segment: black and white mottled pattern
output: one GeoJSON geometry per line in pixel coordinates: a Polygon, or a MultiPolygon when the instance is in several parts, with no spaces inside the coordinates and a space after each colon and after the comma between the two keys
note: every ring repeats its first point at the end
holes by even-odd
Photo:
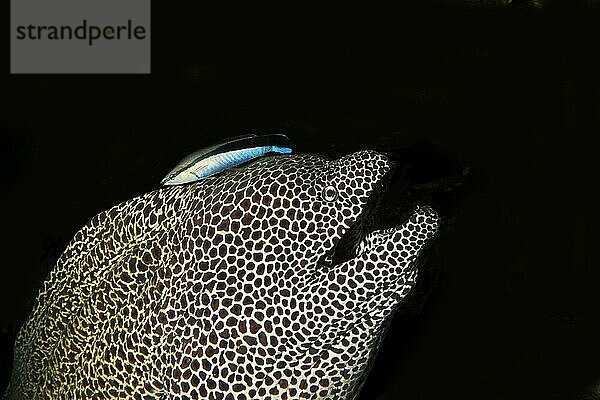
{"type": "Polygon", "coordinates": [[[12,399],[260,399],[354,399],[358,394],[392,313],[416,282],[416,257],[438,228],[438,217],[431,208],[421,207],[400,227],[367,233],[355,227],[342,241],[336,253],[347,252],[342,261],[336,262],[335,247],[351,226],[364,227],[390,172],[391,164],[384,155],[371,151],[361,151],[333,161],[312,155],[270,157],[190,185],[165,188],[134,198],[97,215],[76,234],[39,292],[32,314],[19,332],[15,346],[15,367],[6,397],[12,399]]]}

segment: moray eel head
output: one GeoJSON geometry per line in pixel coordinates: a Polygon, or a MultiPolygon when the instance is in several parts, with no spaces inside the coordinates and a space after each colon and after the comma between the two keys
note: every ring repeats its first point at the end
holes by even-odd
{"type": "MultiPolygon", "coordinates": [[[[212,268],[228,268],[221,278],[222,290],[216,297],[239,303],[244,311],[239,315],[228,318],[228,310],[222,310],[223,321],[233,326],[228,333],[240,338],[237,349],[249,353],[250,367],[260,379],[270,376],[277,387],[268,392],[277,398],[351,399],[358,394],[371,365],[387,325],[394,311],[417,281],[417,257],[438,229],[438,215],[428,206],[419,206],[403,225],[389,229],[373,230],[371,221],[393,171],[393,163],[382,153],[365,150],[334,160],[316,156],[300,155],[271,157],[209,179],[198,187],[198,197],[204,199],[196,208],[204,211],[203,227],[190,237],[189,246],[196,255],[199,246],[213,252],[212,268]]],[[[250,398],[260,398],[260,391],[249,391],[250,398]]]]}

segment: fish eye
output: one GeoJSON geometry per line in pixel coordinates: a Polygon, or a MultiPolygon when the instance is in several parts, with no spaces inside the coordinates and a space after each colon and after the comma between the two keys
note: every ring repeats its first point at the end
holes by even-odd
{"type": "Polygon", "coordinates": [[[338,194],[338,193],[335,187],[331,186],[326,186],[323,191],[322,196],[325,201],[333,201],[337,198],[338,194]]]}

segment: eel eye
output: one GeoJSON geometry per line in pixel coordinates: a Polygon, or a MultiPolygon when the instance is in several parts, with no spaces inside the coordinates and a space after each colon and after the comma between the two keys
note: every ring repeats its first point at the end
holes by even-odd
{"type": "Polygon", "coordinates": [[[336,188],[332,186],[327,186],[323,191],[322,196],[325,201],[329,201],[329,202],[333,201],[337,198],[338,194],[336,188]]]}

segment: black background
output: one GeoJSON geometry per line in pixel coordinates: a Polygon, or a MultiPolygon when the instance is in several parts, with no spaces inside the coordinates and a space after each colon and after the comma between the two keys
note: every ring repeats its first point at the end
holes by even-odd
{"type": "Polygon", "coordinates": [[[600,398],[599,273],[592,260],[596,150],[594,138],[600,128],[599,29],[597,9],[589,3],[472,1],[456,2],[402,2],[393,9],[344,5],[337,8],[210,8],[200,2],[154,2],[152,13],[152,75],[142,76],[23,76],[9,75],[8,3],[5,14],[0,87],[0,172],[1,184],[0,301],[0,387],[7,383],[15,328],[27,317],[39,285],[73,234],[95,214],[119,202],[158,187],[158,182],[183,155],[217,140],[244,133],[286,132],[300,151],[336,157],[365,147],[391,152],[403,172],[387,200],[390,219],[415,201],[428,202],[444,213],[445,226],[424,259],[421,286],[396,317],[360,399],[567,399],[600,398]]]}

